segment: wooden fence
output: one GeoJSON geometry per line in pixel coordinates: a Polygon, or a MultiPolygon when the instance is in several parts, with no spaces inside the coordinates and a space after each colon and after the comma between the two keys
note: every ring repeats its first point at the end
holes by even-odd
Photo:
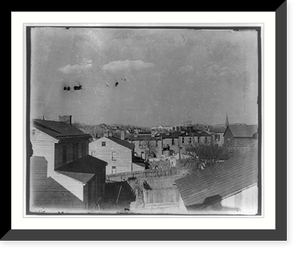
{"type": "Polygon", "coordinates": [[[132,177],[141,178],[163,177],[167,176],[182,175],[186,173],[187,171],[187,169],[175,168],[176,167],[165,170],[161,169],[153,170],[147,170],[131,172],[127,172],[109,175],[106,176],[106,180],[111,181],[122,181],[132,177]]]}

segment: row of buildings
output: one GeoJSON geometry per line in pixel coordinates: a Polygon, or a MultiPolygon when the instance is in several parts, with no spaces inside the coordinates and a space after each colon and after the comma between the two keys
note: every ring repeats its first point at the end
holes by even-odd
{"type": "Polygon", "coordinates": [[[114,137],[111,132],[102,137],[93,141],[91,136],[74,127],[71,116],[60,116],[58,121],[52,121],[41,119],[33,119],[31,129],[31,141],[33,153],[31,160],[30,194],[31,200],[30,205],[34,212],[38,209],[49,212],[56,211],[90,210],[96,208],[105,194],[106,176],[121,173],[142,171],[146,169],[148,157],[165,158],[176,154],[180,156],[184,154],[186,145],[198,143],[210,145],[219,145],[230,144],[237,147],[252,147],[257,143],[257,126],[243,125],[230,125],[207,131],[195,132],[170,131],[165,133],[153,132],[148,133],[142,132],[125,137],[124,131],[119,138],[114,137]]]}

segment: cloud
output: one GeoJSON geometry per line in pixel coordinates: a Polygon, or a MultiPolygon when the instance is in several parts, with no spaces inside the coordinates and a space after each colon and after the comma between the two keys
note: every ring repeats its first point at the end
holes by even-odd
{"type": "Polygon", "coordinates": [[[60,71],[66,74],[82,71],[84,71],[90,69],[92,67],[92,63],[89,59],[89,61],[84,61],[84,63],[80,64],[71,65],[69,64],[65,66],[58,69],[60,71]]]}
{"type": "Polygon", "coordinates": [[[122,61],[121,60],[117,61],[113,61],[109,63],[102,66],[102,70],[106,71],[117,72],[115,71],[132,70],[140,70],[148,68],[154,67],[154,64],[152,63],[144,62],[141,60],[126,60],[122,61]]]}

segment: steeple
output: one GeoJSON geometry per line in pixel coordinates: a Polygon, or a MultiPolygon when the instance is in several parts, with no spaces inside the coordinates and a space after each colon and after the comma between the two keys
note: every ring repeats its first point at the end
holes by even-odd
{"type": "Polygon", "coordinates": [[[226,118],[225,127],[226,129],[229,125],[228,114],[226,112],[226,118]]]}

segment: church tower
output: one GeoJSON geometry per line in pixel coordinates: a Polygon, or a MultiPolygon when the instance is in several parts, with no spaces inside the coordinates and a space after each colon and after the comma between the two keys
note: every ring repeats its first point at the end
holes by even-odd
{"type": "Polygon", "coordinates": [[[225,127],[226,129],[229,125],[228,114],[226,112],[226,118],[225,127]]]}

